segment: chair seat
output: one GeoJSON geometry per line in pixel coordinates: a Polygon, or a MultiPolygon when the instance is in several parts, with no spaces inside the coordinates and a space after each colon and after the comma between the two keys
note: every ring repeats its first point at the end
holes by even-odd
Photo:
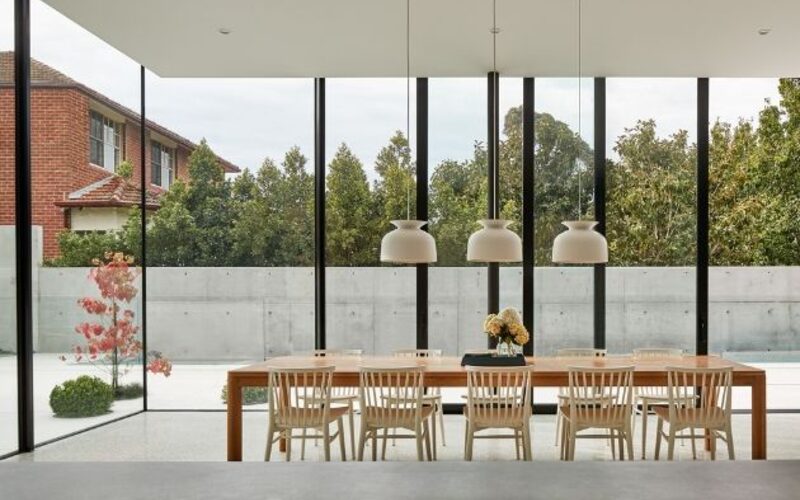
{"type": "MultiPolygon", "coordinates": [[[[365,419],[368,425],[372,427],[400,427],[413,428],[417,410],[412,408],[380,407],[368,407],[361,410],[361,418],[365,419]]],[[[423,420],[431,416],[434,410],[434,406],[423,406],[421,409],[421,418],[423,420]]]]}
{"type": "Polygon", "coordinates": [[[333,422],[347,413],[348,407],[330,407],[327,412],[327,421],[323,421],[324,415],[324,408],[301,408],[296,412],[277,416],[275,424],[280,428],[314,428],[333,422]]]}
{"type": "Polygon", "coordinates": [[[580,412],[580,414],[573,417],[571,413],[571,409],[569,405],[562,405],[559,410],[565,419],[583,426],[596,427],[616,427],[625,423],[627,406],[623,405],[607,405],[602,407],[602,410],[593,415],[590,411],[585,412],[580,412]]]}
{"type": "Polygon", "coordinates": [[[467,420],[472,422],[473,425],[479,428],[520,428],[526,424],[525,419],[518,416],[511,416],[505,415],[505,410],[501,409],[494,410],[483,410],[480,415],[473,417],[469,415],[468,407],[464,407],[464,415],[467,420]]]}
{"type": "Polygon", "coordinates": [[[670,416],[669,407],[662,406],[654,408],[655,413],[663,420],[672,425],[676,424],[681,425],[692,425],[698,427],[723,427],[726,423],[725,413],[723,409],[719,407],[707,408],[694,408],[680,407],[675,410],[675,417],[674,421],[670,421],[670,416]]]}

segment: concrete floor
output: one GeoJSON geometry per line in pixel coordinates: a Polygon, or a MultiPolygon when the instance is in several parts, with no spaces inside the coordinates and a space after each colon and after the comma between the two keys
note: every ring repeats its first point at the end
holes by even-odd
{"type": "MultiPolygon", "coordinates": [[[[224,461],[226,453],[226,418],[223,412],[148,412],[39,448],[32,453],[11,457],[13,461],[224,461]]],[[[770,414],[768,418],[768,458],[773,459],[800,459],[800,434],[796,430],[800,424],[800,414],[770,414]]],[[[532,423],[534,461],[552,461],[558,459],[558,448],[554,447],[555,415],[535,415],[532,423]]],[[[266,418],[263,412],[246,412],[244,418],[244,461],[262,461],[265,442],[266,418]]],[[[458,415],[446,415],[445,420],[447,446],[438,445],[439,460],[446,461],[462,460],[463,446],[464,418],[458,415]]],[[[513,460],[515,456],[511,441],[480,440],[475,444],[474,460],[513,460]]],[[[737,460],[747,460],[750,456],[750,416],[736,414],[733,421],[737,460]]],[[[582,440],[577,445],[576,460],[611,460],[611,452],[604,440],[582,440]]],[[[399,440],[395,446],[388,446],[387,460],[417,460],[413,440],[399,440]]],[[[322,448],[308,443],[306,460],[317,461],[322,459],[322,448]]],[[[651,418],[648,430],[648,459],[652,461],[655,421],[651,418]]],[[[688,443],[676,448],[679,461],[691,460],[691,449],[688,443]]],[[[638,461],[641,456],[641,442],[640,423],[636,422],[635,457],[638,461]]],[[[727,456],[724,443],[720,443],[718,458],[727,456]]],[[[332,459],[339,460],[339,449],[333,444],[332,459]]],[[[299,459],[299,440],[295,445],[293,459],[299,459]]],[[[272,460],[282,461],[286,458],[277,452],[272,460]]],[[[701,450],[699,458],[706,461],[707,457],[701,450]]],[[[350,458],[350,449],[348,440],[348,461],[350,458]]]]}

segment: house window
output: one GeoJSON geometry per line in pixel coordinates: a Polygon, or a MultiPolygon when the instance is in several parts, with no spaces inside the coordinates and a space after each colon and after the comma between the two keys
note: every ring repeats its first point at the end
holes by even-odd
{"type": "Polygon", "coordinates": [[[113,172],[120,162],[121,130],[121,125],[95,111],[91,111],[90,116],[90,162],[113,172]]]}
{"type": "Polygon", "coordinates": [[[153,141],[151,144],[151,163],[152,183],[168,190],[173,180],[173,172],[174,154],[173,150],[157,142],[153,141]]]}

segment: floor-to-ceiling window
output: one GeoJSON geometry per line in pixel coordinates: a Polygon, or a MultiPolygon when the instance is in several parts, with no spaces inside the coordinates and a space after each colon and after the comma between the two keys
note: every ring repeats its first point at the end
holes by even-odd
{"type": "Polygon", "coordinates": [[[138,64],[43,3],[35,0],[31,6],[31,157],[33,232],[33,375],[35,440],[38,444],[142,409],[142,289],[139,238],[126,227],[129,216],[138,212],[138,178],[134,167],[137,157],[133,143],[136,132],[135,110],[138,106],[138,64]]]}
{"type": "Polygon", "coordinates": [[[482,330],[483,321],[487,313],[487,278],[486,265],[468,263],[466,259],[467,241],[470,235],[480,227],[477,221],[487,217],[487,171],[486,156],[487,122],[487,82],[485,78],[433,78],[429,80],[429,163],[430,185],[429,197],[430,231],[436,239],[439,261],[430,267],[429,316],[429,344],[431,348],[443,349],[447,355],[463,354],[464,350],[486,348],[487,340],[482,330]]]}
{"type": "MultiPolygon", "coordinates": [[[[800,155],[800,86],[796,79],[710,79],[710,102],[709,247],[709,351],[731,359],[756,364],[767,370],[769,409],[800,409],[800,373],[796,351],[800,350],[800,251],[797,215],[800,211],[800,178],[798,166],[800,155]]],[[[736,405],[747,407],[750,402],[745,391],[736,391],[736,405]]]]}
{"type": "Polygon", "coordinates": [[[692,353],[695,347],[696,249],[696,79],[608,78],[607,83],[607,237],[609,249],[607,276],[607,346],[611,352],[629,352],[633,349],[647,347],[676,347],[692,353]]]}
{"type": "MultiPolygon", "coordinates": [[[[149,362],[172,363],[170,376],[155,371],[148,376],[150,409],[224,409],[226,373],[230,368],[260,361],[268,357],[312,350],[314,339],[314,260],[313,129],[313,88],[312,79],[219,79],[161,78],[148,71],[146,116],[158,125],[147,131],[146,168],[149,189],[157,196],[158,208],[148,214],[147,249],[147,313],[149,362]]],[[[265,391],[245,391],[245,404],[264,404],[265,391]]]]}
{"type": "Polygon", "coordinates": [[[552,245],[555,237],[566,229],[560,222],[572,220],[593,218],[593,84],[591,78],[582,78],[579,83],[578,78],[537,78],[535,84],[535,158],[534,210],[535,224],[534,249],[534,346],[536,355],[553,355],[558,348],[589,347],[593,346],[593,270],[591,266],[556,265],[552,261],[552,245]]]}
{"type": "Polygon", "coordinates": [[[9,0],[0,0],[0,73],[0,208],[0,280],[0,455],[14,452],[18,448],[17,435],[17,392],[16,355],[17,351],[16,332],[16,325],[15,230],[14,226],[16,210],[15,203],[14,154],[14,75],[11,71],[13,59],[14,35],[13,17],[13,2],[9,0]]]}
{"type": "MultiPolygon", "coordinates": [[[[324,243],[326,262],[326,346],[331,349],[362,349],[365,353],[390,354],[393,350],[415,348],[416,273],[413,266],[383,264],[379,261],[381,237],[392,229],[391,220],[415,218],[415,170],[413,149],[409,149],[407,122],[414,127],[415,87],[413,79],[408,83],[411,94],[407,96],[407,80],[398,78],[374,79],[330,79],[326,81],[327,120],[326,125],[326,239],[324,243]],[[406,113],[408,103],[411,116],[406,113]]],[[[411,145],[415,144],[414,129],[411,128],[411,145]]]]}

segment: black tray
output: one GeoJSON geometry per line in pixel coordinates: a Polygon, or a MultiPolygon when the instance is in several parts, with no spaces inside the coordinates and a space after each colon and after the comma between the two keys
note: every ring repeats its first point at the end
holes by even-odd
{"type": "Polygon", "coordinates": [[[468,354],[470,353],[464,355],[461,361],[461,366],[465,366],[469,365],[474,366],[504,367],[525,366],[526,362],[525,356],[522,354],[518,354],[515,356],[497,356],[493,354],[468,354]]]}

